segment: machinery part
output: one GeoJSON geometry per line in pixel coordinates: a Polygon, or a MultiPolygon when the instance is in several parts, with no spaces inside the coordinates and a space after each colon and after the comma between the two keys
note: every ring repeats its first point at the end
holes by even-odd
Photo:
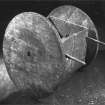
{"type": "Polygon", "coordinates": [[[65,74],[65,58],[61,50],[60,44],[56,36],[59,36],[56,34],[58,34],[56,30],[48,20],[43,16],[38,14],[38,13],[29,12],[26,12],[19,14],[12,19],[6,29],[3,44],[3,53],[4,61],[6,65],[8,72],[11,78],[14,83],[18,88],[24,90],[22,91],[27,91],[31,92],[38,97],[45,97],[46,94],[52,93],[59,83],[60,82],[62,82],[62,79],[65,74]]]}
{"type": "Polygon", "coordinates": [[[94,24],[93,23],[89,16],[80,9],[74,6],[65,5],[57,8],[52,11],[51,12],[47,17],[55,27],[59,33],[59,39],[62,46],[62,50],[65,55],[65,56],[67,60],[67,67],[70,70],[74,71],[87,64],[89,64],[96,55],[98,50],[99,43],[98,38],[98,34],[94,24]]]}

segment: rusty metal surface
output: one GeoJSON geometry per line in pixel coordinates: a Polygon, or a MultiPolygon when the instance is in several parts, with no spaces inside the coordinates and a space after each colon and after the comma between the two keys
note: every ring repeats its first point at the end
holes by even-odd
{"type": "Polygon", "coordinates": [[[28,90],[27,89],[33,93],[31,94],[35,94],[38,93],[40,97],[41,90],[43,94],[45,92],[53,92],[53,90],[56,86],[62,79],[65,74],[65,60],[61,50],[60,45],[56,36],[56,34],[58,34],[56,30],[45,17],[36,13],[29,12],[25,12],[18,15],[12,19],[7,28],[5,34],[3,44],[3,48],[4,60],[6,64],[7,70],[11,78],[17,87],[24,90],[28,90]],[[39,93],[37,92],[35,91],[39,91],[39,93]]]}

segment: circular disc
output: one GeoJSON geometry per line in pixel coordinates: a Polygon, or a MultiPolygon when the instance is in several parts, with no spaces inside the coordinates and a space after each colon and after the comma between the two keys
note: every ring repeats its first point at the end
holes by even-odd
{"type": "Polygon", "coordinates": [[[78,69],[84,65],[83,63],[89,64],[96,55],[97,53],[98,48],[98,44],[94,41],[89,38],[93,38],[97,40],[98,40],[98,37],[97,32],[95,26],[89,16],[80,9],[74,6],[65,5],[57,8],[52,11],[51,12],[47,17],[55,27],[59,33],[59,38],[62,48],[62,50],[65,55],[69,55],[70,57],[75,59],[76,60],[66,58],[67,63],[67,67],[68,67],[70,71],[73,71],[78,69]]]}
{"type": "Polygon", "coordinates": [[[32,91],[33,94],[37,94],[38,97],[42,97],[44,95],[42,94],[53,92],[54,89],[61,80],[63,73],[64,75],[65,64],[64,57],[62,53],[60,45],[57,37],[55,36],[58,34],[56,30],[44,16],[37,14],[39,13],[28,12],[24,12],[14,17],[10,22],[6,29],[3,44],[3,54],[5,63],[9,74],[12,80],[19,89],[32,91]]]}

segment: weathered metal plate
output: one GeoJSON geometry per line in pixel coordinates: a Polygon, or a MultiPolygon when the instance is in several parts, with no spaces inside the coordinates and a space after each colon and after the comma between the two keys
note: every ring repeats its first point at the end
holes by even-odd
{"type": "Polygon", "coordinates": [[[28,89],[32,91],[32,93],[36,94],[39,96],[43,95],[41,93],[41,92],[44,93],[49,92],[53,92],[53,90],[60,81],[64,74],[65,70],[65,59],[62,53],[60,45],[58,40],[56,36],[59,36],[56,34],[58,34],[56,30],[44,16],[37,14],[39,13],[28,12],[24,12],[14,17],[10,22],[6,29],[3,44],[3,54],[5,63],[9,74],[11,78],[15,84],[19,89],[28,90],[28,89]]]}

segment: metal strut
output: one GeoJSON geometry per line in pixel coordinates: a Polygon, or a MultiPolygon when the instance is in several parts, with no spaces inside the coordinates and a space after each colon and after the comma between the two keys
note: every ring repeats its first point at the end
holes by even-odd
{"type": "Polygon", "coordinates": [[[71,59],[84,65],[86,65],[86,62],[85,62],[74,57],[68,54],[65,54],[65,56],[66,58],[71,59]]]}

